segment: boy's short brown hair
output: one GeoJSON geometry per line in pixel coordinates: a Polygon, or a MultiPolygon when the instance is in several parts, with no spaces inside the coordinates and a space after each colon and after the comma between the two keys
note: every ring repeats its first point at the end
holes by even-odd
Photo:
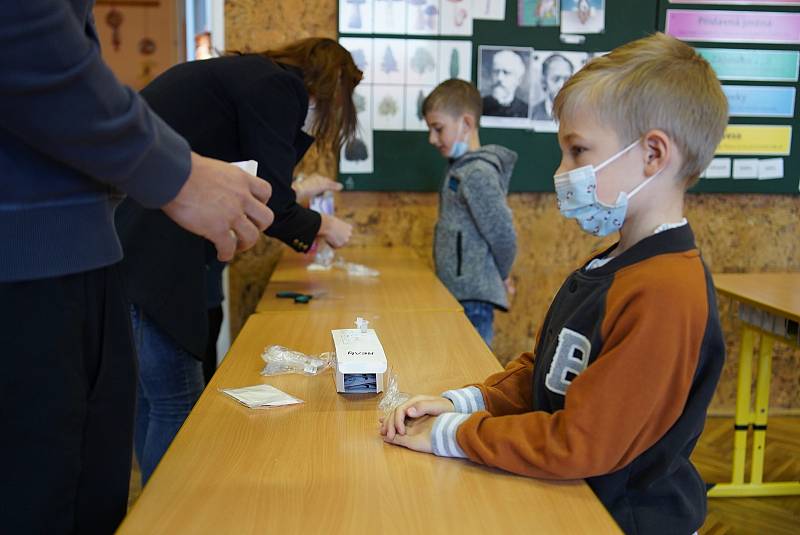
{"type": "Polygon", "coordinates": [[[685,180],[687,189],[696,183],[699,176],[709,164],[722,138],[728,119],[728,102],[713,69],[691,46],[661,32],[618,47],[607,55],[593,59],[566,82],[554,101],[553,113],[555,118],[573,117],[578,109],[592,112],[598,120],[614,129],[624,144],[631,143],[651,129],[662,129],[676,144],[684,159],[678,175],[685,180]]]}
{"type": "Polygon", "coordinates": [[[482,98],[476,87],[471,83],[458,79],[449,79],[438,85],[423,101],[422,110],[423,117],[432,111],[444,112],[454,117],[458,117],[462,114],[470,114],[478,121],[482,113],[482,98]]]}

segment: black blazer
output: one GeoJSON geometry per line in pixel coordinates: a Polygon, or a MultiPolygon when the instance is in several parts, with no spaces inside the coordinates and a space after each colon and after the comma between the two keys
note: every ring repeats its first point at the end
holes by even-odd
{"type": "MultiPolygon", "coordinates": [[[[293,169],[314,140],[301,130],[308,108],[308,96],[301,73],[297,68],[282,66],[258,54],[224,57],[175,65],[152,82],[140,93],[152,109],[190,143],[191,149],[202,155],[226,161],[254,160],[258,162],[258,174],[272,185],[272,196],[268,203],[275,215],[275,221],[265,232],[299,251],[306,251],[317,234],[321,222],[320,215],[297,204],[291,185],[293,169]]],[[[181,228],[159,210],[146,209],[128,197],[117,210],[116,221],[125,256],[121,265],[126,295],[129,301],[140,306],[151,319],[185,349],[199,357],[205,352],[208,335],[206,289],[209,266],[216,261],[213,244],[181,228]]]]}

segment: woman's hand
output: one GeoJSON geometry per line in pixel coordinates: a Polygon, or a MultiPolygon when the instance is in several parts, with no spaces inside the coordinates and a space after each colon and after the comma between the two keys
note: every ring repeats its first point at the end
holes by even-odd
{"type": "Polygon", "coordinates": [[[343,188],[342,184],[317,173],[300,177],[292,183],[292,187],[295,191],[298,203],[305,204],[310,201],[313,197],[328,191],[339,191],[343,188]]]}
{"type": "Polygon", "coordinates": [[[336,217],[325,214],[321,214],[322,221],[318,235],[324,239],[331,247],[336,248],[342,247],[350,240],[352,232],[352,225],[336,217]]]}

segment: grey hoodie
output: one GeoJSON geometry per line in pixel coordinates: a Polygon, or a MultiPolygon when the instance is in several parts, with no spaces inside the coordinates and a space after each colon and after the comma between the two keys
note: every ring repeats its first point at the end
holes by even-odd
{"type": "Polygon", "coordinates": [[[506,202],[510,178],[517,159],[516,153],[502,146],[488,145],[466,154],[453,162],[447,170],[440,195],[439,216],[435,229],[434,254],[437,276],[458,300],[477,300],[489,302],[504,310],[508,310],[508,299],[503,281],[508,277],[516,254],[516,238],[511,211],[506,202]]]}

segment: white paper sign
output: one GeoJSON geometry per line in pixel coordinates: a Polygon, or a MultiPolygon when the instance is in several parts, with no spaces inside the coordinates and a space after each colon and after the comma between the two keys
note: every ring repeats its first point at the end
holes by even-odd
{"type": "Polygon", "coordinates": [[[758,179],[759,169],[759,160],[754,158],[741,158],[739,159],[734,159],[733,166],[733,179],[758,179]]]}
{"type": "Polygon", "coordinates": [[[782,179],[784,176],[784,162],[782,158],[772,158],[770,159],[761,159],[759,162],[758,179],[763,180],[782,179]]]}
{"type": "Polygon", "coordinates": [[[704,177],[708,179],[726,179],[731,177],[731,167],[732,163],[731,158],[714,158],[704,173],[704,177]]]}

